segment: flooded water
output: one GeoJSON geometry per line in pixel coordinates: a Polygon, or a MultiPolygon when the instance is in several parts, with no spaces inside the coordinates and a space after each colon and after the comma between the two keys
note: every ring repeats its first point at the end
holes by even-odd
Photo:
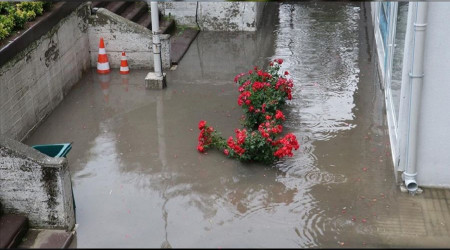
{"type": "Polygon", "coordinates": [[[270,3],[266,8],[275,15],[268,15],[262,29],[255,33],[200,32],[176,70],[167,72],[168,87],[161,91],[144,90],[144,80],[147,71],[131,69],[131,75],[123,77],[115,70],[108,76],[98,76],[93,69],[76,85],[63,102],[26,142],[30,145],[73,141],[73,149],[68,155],[76,203],[77,235],[72,247],[293,247],[369,247],[448,246],[450,220],[447,200],[450,192],[442,190],[427,190],[420,196],[413,197],[399,191],[395,181],[385,119],[384,100],[377,77],[370,28],[367,22],[370,16],[363,3],[270,3]],[[284,58],[283,68],[290,72],[295,84],[293,96],[286,109],[286,130],[295,134],[301,146],[294,156],[270,166],[238,163],[215,150],[202,155],[196,151],[199,120],[205,120],[228,137],[238,127],[242,113],[237,103],[238,92],[233,80],[236,74],[247,71],[255,65],[264,66],[273,58],[284,58]]]}

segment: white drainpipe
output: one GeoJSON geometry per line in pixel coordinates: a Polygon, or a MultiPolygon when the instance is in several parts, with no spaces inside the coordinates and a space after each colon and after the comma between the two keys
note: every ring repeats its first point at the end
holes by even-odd
{"type": "Polygon", "coordinates": [[[157,2],[155,1],[151,1],[151,16],[153,44],[153,52],[154,66],[155,74],[159,77],[163,76],[162,75],[161,56],[161,44],[159,34],[160,34],[159,25],[159,16],[157,2]]]}
{"type": "Polygon", "coordinates": [[[428,4],[427,2],[415,2],[414,7],[410,10],[415,12],[413,22],[414,27],[413,36],[413,50],[411,68],[409,73],[410,91],[410,112],[408,124],[409,124],[407,136],[407,153],[406,160],[407,158],[406,168],[403,174],[404,176],[405,185],[409,192],[414,194],[418,190],[418,185],[416,181],[417,169],[417,140],[420,111],[420,105],[423,79],[424,75],[423,68],[425,35],[428,4]]]}

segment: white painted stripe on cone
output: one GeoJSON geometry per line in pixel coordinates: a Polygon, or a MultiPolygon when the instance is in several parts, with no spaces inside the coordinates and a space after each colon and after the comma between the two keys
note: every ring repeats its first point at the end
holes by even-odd
{"type": "Polygon", "coordinates": [[[129,71],[129,67],[122,67],[121,65],[120,70],[121,71],[129,71]]]}
{"type": "Polygon", "coordinates": [[[99,54],[106,54],[106,52],[105,48],[99,48],[99,54]]]}
{"type": "Polygon", "coordinates": [[[122,56],[121,59],[123,61],[127,60],[126,56],[122,56]]]}
{"type": "Polygon", "coordinates": [[[103,63],[99,63],[98,61],[97,65],[97,69],[102,70],[108,70],[110,69],[109,64],[109,62],[103,63]]]}

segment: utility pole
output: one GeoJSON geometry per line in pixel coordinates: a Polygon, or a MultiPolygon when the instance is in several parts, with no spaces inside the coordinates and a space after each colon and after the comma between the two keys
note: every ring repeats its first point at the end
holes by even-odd
{"type": "Polygon", "coordinates": [[[153,44],[152,48],[153,52],[154,72],[149,72],[145,78],[145,82],[146,88],[153,89],[162,89],[166,87],[166,81],[165,77],[166,75],[162,70],[161,44],[159,34],[160,36],[159,21],[159,15],[157,3],[156,1],[147,1],[147,3],[150,3],[151,12],[152,30],[152,40],[153,44]]]}

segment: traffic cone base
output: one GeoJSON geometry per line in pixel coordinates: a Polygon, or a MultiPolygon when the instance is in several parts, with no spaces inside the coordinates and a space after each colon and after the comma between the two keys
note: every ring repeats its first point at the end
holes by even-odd
{"type": "Polygon", "coordinates": [[[97,72],[101,74],[111,73],[110,72],[109,62],[103,63],[98,62],[97,65],[97,72]]]}
{"type": "Polygon", "coordinates": [[[129,74],[129,70],[128,66],[126,67],[122,67],[121,65],[120,70],[120,74],[125,75],[125,74],[129,74]]]}

